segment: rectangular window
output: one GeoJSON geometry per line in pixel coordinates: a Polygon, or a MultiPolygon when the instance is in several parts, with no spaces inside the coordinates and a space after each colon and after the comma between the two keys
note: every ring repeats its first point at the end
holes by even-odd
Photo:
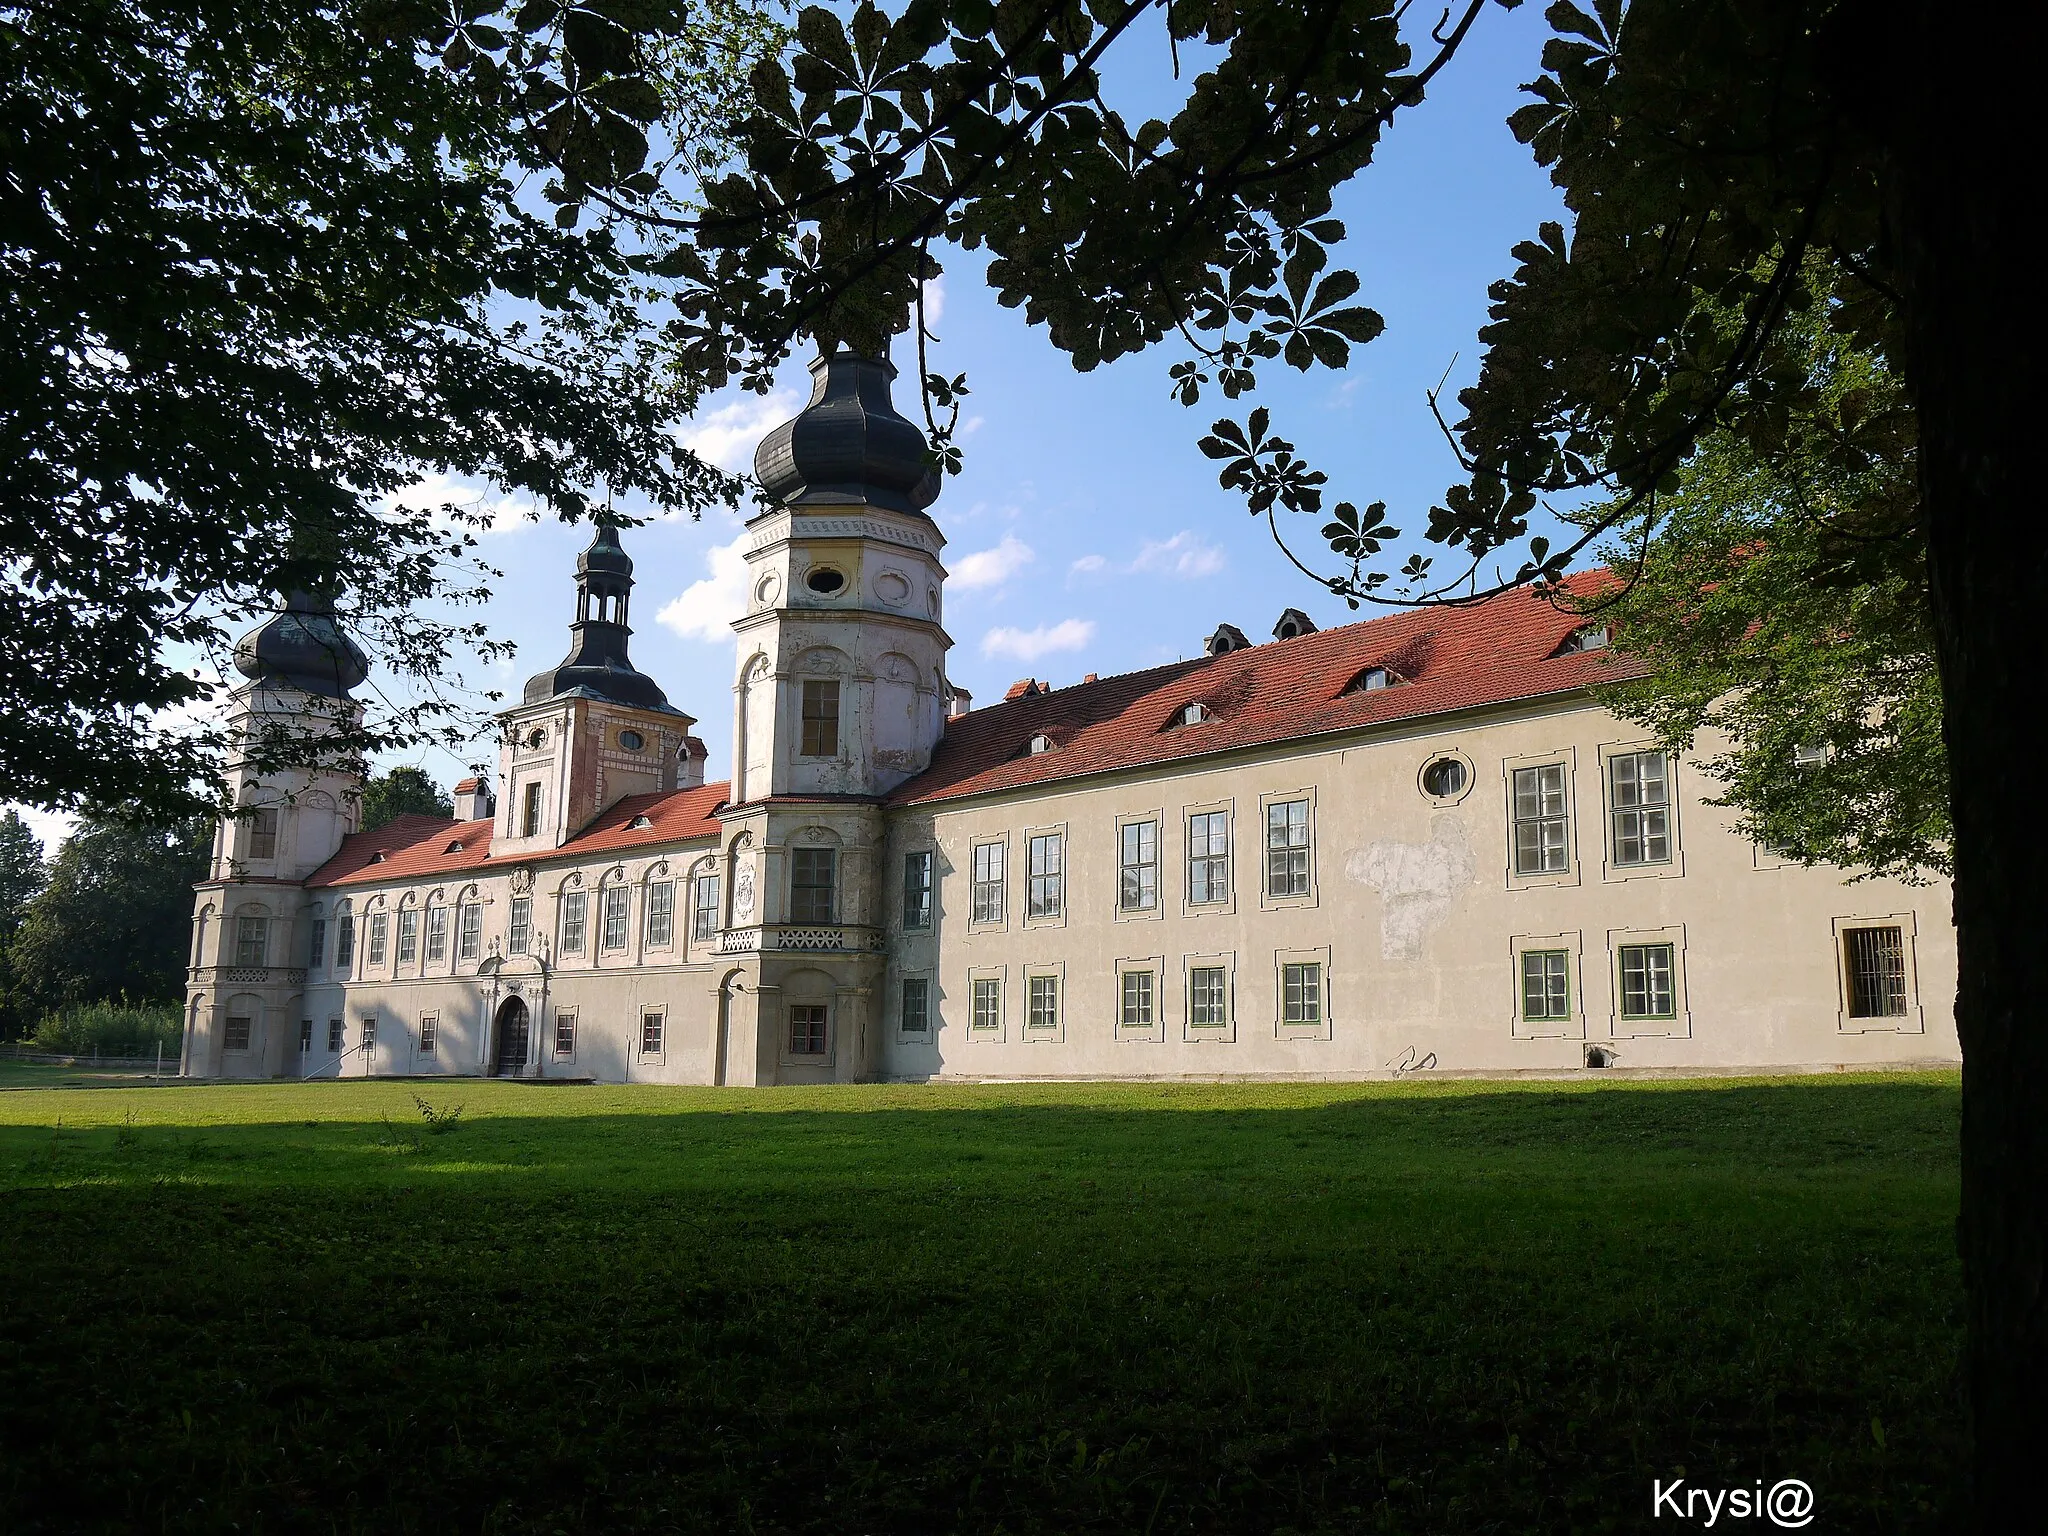
{"type": "Polygon", "coordinates": [[[1029,839],[1029,884],[1027,898],[1027,916],[1031,918],[1059,917],[1062,913],[1064,887],[1063,864],[1063,837],[1059,834],[1036,835],[1029,839]]]}
{"type": "Polygon", "coordinates": [[[258,809],[251,815],[249,825],[249,855],[251,859],[269,860],[276,856],[279,816],[275,809],[258,809]]]}
{"type": "Polygon", "coordinates": [[[523,836],[533,836],[539,834],[542,819],[543,786],[538,782],[530,782],[525,786],[522,812],[521,831],[523,836]]]}
{"type": "Polygon", "coordinates": [[[230,1016],[226,1019],[223,1042],[226,1051],[245,1052],[250,1048],[252,1029],[252,1020],[245,1016],[230,1016]]]}
{"type": "Polygon", "coordinates": [[[1219,811],[1192,815],[1188,820],[1188,899],[1191,905],[1221,904],[1229,900],[1230,874],[1228,813],[1219,811]]]}
{"type": "Polygon", "coordinates": [[[801,924],[831,924],[834,920],[836,850],[829,848],[799,848],[792,851],[791,902],[791,922],[801,924]]]}
{"type": "Polygon", "coordinates": [[[1321,963],[1285,963],[1282,968],[1282,1023],[1293,1025],[1313,1025],[1322,1022],[1322,981],[1323,969],[1321,963]]]}
{"type": "Polygon", "coordinates": [[[824,1005],[801,1004],[791,1006],[789,1014],[789,1053],[793,1056],[822,1056],[826,1048],[827,1009],[824,1005]]]}
{"type": "Polygon", "coordinates": [[[1618,953],[1621,982],[1621,1017],[1626,1020],[1675,1018],[1674,945],[1668,944],[1623,945],[1618,953]]]}
{"type": "Polygon", "coordinates": [[[932,927],[934,855],[930,850],[907,853],[904,861],[903,926],[906,930],[924,930],[932,927]]]}
{"type": "Polygon", "coordinates": [[[528,896],[516,896],[511,899],[507,935],[507,952],[511,955],[526,955],[531,941],[532,925],[532,898],[528,896]]]}
{"type": "Polygon", "coordinates": [[[383,912],[373,913],[369,920],[368,965],[381,967],[386,961],[388,933],[388,914],[383,912]]]}
{"type": "Polygon", "coordinates": [[[327,1040],[327,1050],[331,1053],[340,1053],[345,1047],[345,1024],[343,1018],[332,1018],[328,1021],[327,1040]]]}
{"type": "Polygon", "coordinates": [[[999,1033],[1002,1025],[1002,984],[1000,978],[975,978],[972,983],[972,1029],[978,1033],[999,1033]]]}
{"type": "Polygon", "coordinates": [[[1155,820],[1125,823],[1120,830],[1120,865],[1119,898],[1120,910],[1127,912],[1152,911],[1157,909],[1159,870],[1159,825],[1155,820]]]}
{"type": "Polygon", "coordinates": [[[1126,1028],[1151,1027],[1155,1021],[1155,1002],[1156,980],[1154,972],[1148,971],[1123,971],[1121,978],[1121,1025],[1126,1028]]]}
{"type": "Polygon", "coordinates": [[[1533,1022],[1567,1020],[1572,1016],[1569,989],[1569,952],[1565,950],[1527,950],[1520,955],[1522,1019],[1533,1022]]]}
{"type": "Polygon", "coordinates": [[[301,1054],[308,1054],[312,1051],[313,1031],[313,1020],[304,1018],[301,1022],[299,1047],[301,1054]]]}
{"type": "Polygon", "coordinates": [[[438,1028],[437,1016],[429,1015],[420,1019],[420,1031],[419,1050],[421,1055],[434,1055],[436,1051],[438,1028]]]}
{"type": "Polygon", "coordinates": [[[352,914],[344,914],[337,917],[337,930],[335,964],[336,970],[347,970],[352,966],[355,944],[355,928],[352,914]]]}
{"type": "Polygon", "coordinates": [[[1907,981],[1902,928],[1895,926],[1846,929],[1843,935],[1849,1016],[1855,1018],[1899,1017],[1908,1014],[1907,981]]]}
{"type": "Polygon", "coordinates": [[[266,963],[268,919],[262,917],[244,916],[237,919],[235,965],[246,967],[263,967],[266,963]]]}
{"type": "Polygon", "coordinates": [[[1028,1002],[1027,1027],[1033,1030],[1057,1030],[1059,1023],[1059,978],[1052,975],[1036,975],[1028,978],[1028,1002]]]}
{"type": "Polygon", "coordinates": [[[709,873],[696,876],[692,882],[693,898],[692,935],[695,940],[709,940],[715,937],[719,929],[719,877],[709,873]]]}
{"type": "Polygon", "coordinates": [[[1193,967],[1189,974],[1190,1001],[1189,1022],[1194,1028],[1227,1026],[1227,972],[1224,967],[1193,967]]]}
{"type": "Polygon", "coordinates": [[[840,683],[836,680],[806,679],[802,685],[800,755],[809,758],[828,758],[837,756],[839,751],[840,683]]]}
{"type": "Polygon", "coordinates": [[[1268,804],[1266,834],[1266,895],[1272,898],[1303,897],[1310,893],[1309,801],[1302,800],[1268,804]]]}
{"type": "Polygon", "coordinates": [[[398,963],[402,965],[414,963],[418,958],[419,914],[418,909],[411,908],[400,911],[398,919],[398,963]]]}
{"type": "Polygon", "coordinates": [[[907,1034],[925,1034],[930,1028],[929,1007],[930,982],[928,978],[904,978],[902,984],[901,1032],[907,1034]]]}
{"type": "Polygon", "coordinates": [[[481,927],[482,911],[480,902],[472,901],[463,904],[459,909],[458,930],[458,958],[464,960],[474,960],[478,958],[481,950],[481,927]]]}
{"type": "Polygon", "coordinates": [[[433,906],[427,912],[427,959],[431,962],[440,963],[446,960],[448,926],[447,922],[448,910],[445,906],[433,906]]]}
{"type": "Polygon", "coordinates": [[[1608,759],[1608,774],[1613,863],[1618,866],[1638,866],[1670,862],[1668,757],[1660,750],[1617,755],[1608,759]]]}
{"type": "Polygon", "coordinates": [[[652,947],[667,947],[673,943],[675,886],[673,882],[656,882],[647,887],[645,924],[646,930],[646,942],[652,947]]]}
{"type": "Polygon", "coordinates": [[[665,1016],[657,1012],[643,1013],[641,1049],[643,1055],[660,1055],[663,1051],[665,1016]]]}
{"type": "Polygon", "coordinates": [[[310,964],[315,970],[324,966],[326,943],[326,920],[321,917],[316,917],[311,920],[310,943],[310,964]]]}
{"type": "Polygon", "coordinates": [[[622,884],[615,884],[605,888],[602,898],[602,943],[605,950],[621,950],[627,946],[629,917],[630,888],[622,884]]]}
{"type": "Polygon", "coordinates": [[[362,1022],[362,1048],[367,1053],[373,1051],[376,1043],[377,1019],[375,1015],[365,1016],[362,1022]]]}
{"type": "Polygon", "coordinates": [[[579,890],[563,893],[561,909],[560,949],[564,953],[580,953],[584,947],[586,931],[587,893],[579,890]]]}
{"type": "Polygon", "coordinates": [[[577,1015],[572,1012],[557,1012],[555,1017],[554,1038],[554,1052],[559,1057],[574,1057],[576,1046],[577,1015]]]}
{"type": "Polygon", "coordinates": [[[1005,917],[1005,845],[1001,843],[975,845],[972,851],[971,921],[978,923],[1001,923],[1005,917]]]}
{"type": "Polygon", "coordinates": [[[1513,773],[1513,868],[1517,875],[1560,873],[1568,870],[1569,852],[1564,763],[1516,769],[1513,773]]]}

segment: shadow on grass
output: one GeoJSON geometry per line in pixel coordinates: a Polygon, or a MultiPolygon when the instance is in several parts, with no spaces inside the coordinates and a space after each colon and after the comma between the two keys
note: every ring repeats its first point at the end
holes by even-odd
{"type": "Polygon", "coordinates": [[[1618,1091],[1022,1090],[630,1100],[442,1086],[421,1095],[464,1118],[436,1136],[403,1093],[333,1094],[295,1122],[0,1126],[1,1434],[7,1527],[536,1530],[1626,1530],[1648,1528],[1652,1476],[1718,1487],[1796,1475],[1815,1485],[1827,1529],[1936,1529],[1960,1453],[1953,1082],[1901,1078],[1618,1091]]]}

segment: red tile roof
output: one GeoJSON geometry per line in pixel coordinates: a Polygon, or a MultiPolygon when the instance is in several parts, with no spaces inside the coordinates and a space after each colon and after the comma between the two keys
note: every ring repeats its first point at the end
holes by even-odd
{"type": "Polygon", "coordinates": [[[444,876],[485,868],[500,869],[539,859],[568,858],[627,850],[651,845],[716,838],[720,825],[712,813],[725,802],[729,786],[722,782],[679,791],[629,796],[614,804],[560,849],[491,858],[493,820],[461,822],[413,814],[403,815],[376,830],[347,837],[334,857],[307,879],[308,887],[369,884],[397,879],[444,876]],[[650,825],[636,828],[631,823],[644,815],[650,825]]]}
{"type": "MultiPolygon", "coordinates": [[[[1013,699],[948,721],[929,768],[891,794],[894,805],[942,801],[1474,708],[1571,692],[1641,674],[1640,664],[1611,652],[1552,654],[1587,619],[1561,611],[1524,588],[1469,606],[1409,610],[1339,628],[1013,699]],[[1407,681],[1379,691],[1346,691],[1363,670],[1383,666],[1407,681]],[[1212,717],[1198,724],[1168,728],[1170,720],[1189,702],[1202,702],[1212,717]],[[1027,745],[1039,733],[1052,738],[1055,750],[1029,756],[1027,745]]],[[[1604,569],[1572,575],[1566,586],[1583,597],[1614,579],[1604,569]]]]}
{"type": "Polygon", "coordinates": [[[473,792],[482,787],[483,781],[478,777],[468,777],[456,783],[453,790],[453,794],[461,794],[473,792]]]}

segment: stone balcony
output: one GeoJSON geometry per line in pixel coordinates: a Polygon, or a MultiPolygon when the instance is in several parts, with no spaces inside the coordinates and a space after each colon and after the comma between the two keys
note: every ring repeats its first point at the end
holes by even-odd
{"type": "Polygon", "coordinates": [[[829,953],[870,953],[883,951],[885,938],[880,928],[864,925],[836,924],[769,924],[722,930],[718,936],[717,953],[736,954],[782,951],[829,953]]]}

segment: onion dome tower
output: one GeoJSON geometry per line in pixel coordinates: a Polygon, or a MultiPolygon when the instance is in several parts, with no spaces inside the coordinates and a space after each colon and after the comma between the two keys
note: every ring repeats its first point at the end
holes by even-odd
{"type": "Polygon", "coordinates": [[[755,472],[766,493],[782,507],[858,504],[904,513],[923,513],[939,496],[940,477],[929,461],[928,446],[921,431],[894,408],[890,390],[898,372],[889,362],[842,351],[818,359],[810,365],[814,381],[811,399],[797,417],[772,430],[756,450],[755,472]]]}
{"type": "Polygon", "coordinates": [[[637,670],[628,657],[628,614],[634,566],[620,543],[617,527],[601,522],[590,545],[579,556],[576,567],[577,599],[570,651],[559,664],[528,679],[523,692],[523,703],[536,704],[551,698],[572,696],[606,700],[649,710],[667,708],[667,697],[653,679],[637,670]]]}
{"type": "Polygon", "coordinates": [[[340,627],[330,598],[295,589],[288,595],[283,609],[241,638],[234,649],[234,666],[256,686],[285,687],[322,698],[345,699],[369,675],[366,655],[340,627]]]}

